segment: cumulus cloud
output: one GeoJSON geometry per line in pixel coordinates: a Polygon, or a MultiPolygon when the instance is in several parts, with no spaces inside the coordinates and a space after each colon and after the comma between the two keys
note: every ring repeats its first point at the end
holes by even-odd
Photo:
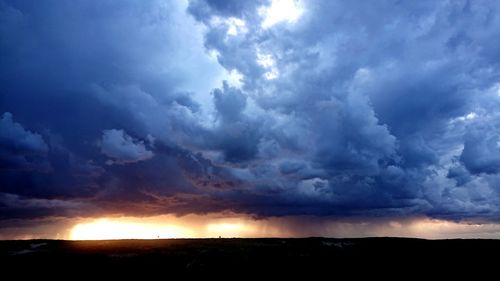
{"type": "MultiPolygon", "coordinates": [[[[418,5],[388,2],[376,5],[330,1],[304,2],[300,8],[305,10],[292,21],[262,28],[263,19],[259,13],[241,13],[236,10],[226,16],[239,17],[246,25],[245,39],[225,38],[223,29],[210,23],[215,12],[202,14],[198,0],[190,7],[192,13],[209,27],[205,40],[205,46],[217,50],[220,63],[228,69],[236,69],[241,75],[248,104],[255,104],[260,110],[252,110],[253,116],[261,116],[271,128],[262,132],[259,156],[267,155],[266,162],[248,168],[259,184],[259,199],[249,197],[253,205],[273,197],[279,202],[292,202],[298,212],[324,214],[368,212],[379,215],[379,209],[390,207],[401,214],[420,213],[437,216],[446,209],[455,210],[460,206],[477,204],[478,196],[460,187],[468,178],[464,175],[458,176],[461,164],[456,162],[458,158],[473,172],[498,173],[495,156],[485,156],[496,154],[495,138],[499,129],[491,125],[481,131],[492,137],[475,141],[466,124],[449,124],[477,109],[492,113],[491,103],[498,97],[486,93],[497,82],[494,77],[500,71],[490,50],[496,41],[488,39],[495,31],[493,23],[499,20],[491,15],[499,6],[465,2],[439,2],[424,1],[418,5]],[[314,208],[310,198],[302,199],[305,189],[317,195],[314,208]],[[266,74],[271,63],[276,75],[271,80],[266,74]],[[322,188],[311,188],[313,182],[321,182],[322,188]],[[455,25],[458,19],[468,24],[455,25]],[[262,173],[261,166],[266,166],[266,173],[262,173]],[[273,151],[269,159],[270,143],[273,151]],[[461,157],[460,146],[465,146],[461,157]],[[388,17],[373,16],[383,14],[388,17]]],[[[484,179],[476,178],[473,186],[480,186],[485,194],[495,188],[484,179]]],[[[258,3],[247,11],[267,9],[269,3],[258,3]]],[[[493,214],[499,211],[490,204],[486,209],[493,214]]],[[[208,7],[217,11],[210,1],[206,1],[208,7]]],[[[472,216],[476,210],[468,207],[472,216]]],[[[274,208],[269,212],[281,213],[274,208]]]]}
{"type": "Polygon", "coordinates": [[[240,115],[245,108],[246,104],[246,98],[243,93],[239,90],[234,88],[229,87],[227,83],[225,82],[222,89],[215,89],[213,92],[215,107],[217,111],[221,117],[224,121],[229,122],[239,119],[240,115]]]}
{"type": "Polygon", "coordinates": [[[43,168],[42,166],[47,165],[46,158],[49,149],[47,145],[40,134],[27,130],[20,124],[14,121],[12,113],[6,112],[1,116],[0,123],[0,161],[1,159],[0,169],[24,169],[43,168]]]}
{"type": "Polygon", "coordinates": [[[480,121],[469,126],[465,135],[464,147],[460,159],[471,173],[476,174],[484,173],[489,174],[495,174],[500,173],[500,120],[491,118],[487,118],[490,120],[480,121]]]}
{"type": "Polygon", "coordinates": [[[132,163],[147,160],[153,157],[154,153],[146,148],[144,141],[140,141],[131,137],[125,132],[122,130],[113,129],[109,130],[104,130],[100,144],[101,152],[107,156],[113,159],[106,163],[114,164],[112,163],[121,164],[132,163]]]}
{"type": "Polygon", "coordinates": [[[2,116],[2,167],[13,169],[15,161],[37,163],[44,159],[53,172],[29,171],[0,175],[4,193],[46,199],[61,196],[75,201],[90,197],[102,212],[114,212],[133,201],[135,214],[207,212],[227,209],[259,216],[305,215],[346,217],[415,216],[493,220],[498,217],[500,172],[498,111],[500,66],[498,27],[500,5],[493,2],[471,1],[435,1],[366,3],[337,1],[235,1],[193,0],[168,3],[159,1],[112,3],[64,2],[43,4],[5,0],[0,7],[1,52],[5,59],[0,67],[2,100],[0,112],[12,112],[24,125],[14,122],[10,113],[2,116]],[[278,6],[294,11],[289,19],[278,6]]]}

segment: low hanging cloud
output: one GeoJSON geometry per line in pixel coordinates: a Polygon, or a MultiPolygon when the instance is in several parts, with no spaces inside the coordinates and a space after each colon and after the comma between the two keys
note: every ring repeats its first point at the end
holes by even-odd
{"type": "Polygon", "coordinates": [[[154,153],[146,148],[144,141],[140,141],[133,138],[122,130],[112,129],[110,130],[104,130],[101,141],[100,142],[101,152],[112,159],[106,162],[110,164],[122,164],[133,163],[150,159],[154,156],[154,153]]]}

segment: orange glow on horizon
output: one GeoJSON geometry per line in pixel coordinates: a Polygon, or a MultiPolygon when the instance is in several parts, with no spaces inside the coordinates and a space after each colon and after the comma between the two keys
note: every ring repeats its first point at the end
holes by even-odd
{"type": "Polygon", "coordinates": [[[83,223],[75,225],[71,231],[70,238],[72,240],[94,240],[117,239],[146,239],[169,238],[180,238],[193,236],[193,233],[188,229],[174,225],[163,225],[151,223],[145,223],[131,222],[109,219],[99,219],[88,223],[83,223]]]}
{"type": "Polygon", "coordinates": [[[181,218],[173,216],[166,215],[147,218],[122,217],[110,218],[84,219],[73,226],[69,232],[69,239],[74,240],[97,240],[120,239],[156,239],[179,238],[213,238],[222,237],[226,238],[239,237],[260,237],[281,236],[276,232],[270,232],[268,227],[266,230],[259,227],[261,222],[242,217],[192,216],[186,216],[181,218]]]}
{"type": "Polygon", "coordinates": [[[334,237],[374,237],[381,236],[414,237],[434,239],[439,238],[500,238],[500,224],[474,224],[424,218],[418,218],[407,220],[393,220],[339,221],[306,217],[277,217],[257,220],[248,216],[235,214],[219,214],[175,216],[171,215],[164,215],[149,217],[118,217],[84,218],[75,219],[67,222],[66,226],[59,227],[47,225],[36,228],[22,229],[17,228],[10,230],[16,235],[2,237],[6,239],[20,239],[51,238],[78,240],[135,239],[198,238],[228,238],[289,237],[309,237],[313,236],[334,237]]]}

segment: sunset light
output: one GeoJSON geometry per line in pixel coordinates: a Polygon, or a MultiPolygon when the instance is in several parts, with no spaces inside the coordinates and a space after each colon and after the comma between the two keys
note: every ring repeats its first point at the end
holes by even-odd
{"type": "Polygon", "coordinates": [[[71,231],[70,240],[93,240],[116,239],[146,239],[169,238],[175,238],[192,237],[193,233],[187,229],[173,225],[163,225],[147,223],[130,222],[110,219],[100,219],[87,223],[77,224],[71,231]]]}
{"type": "MultiPolygon", "coordinates": [[[[250,271],[266,277],[268,271],[319,273],[321,269],[339,279],[338,269],[366,273],[362,261],[383,274],[418,271],[428,265],[445,269],[465,268],[464,256],[476,263],[478,256],[491,257],[500,250],[500,1],[438,0],[406,1],[269,0],[57,0],[0,0],[0,261],[4,269],[17,262],[20,271],[53,273],[74,264],[73,272],[107,269],[115,274],[127,267],[150,273],[155,267],[163,278],[191,272],[240,277],[250,271]],[[457,258],[454,267],[442,267],[442,262],[457,258]],[[377,260],[381,267],[371,266],[377,260]]],[[[481,262],[481,268],[495,268],[481,262]]]]}
{"type": "Polygon", "coordinates": [[[69,229],[68,238],[72,240],[97,240],[120,239],[157,239],[180,238],[216,238],[220,237],[224,238],[265,237],[282,236],[278,229],[268,226],[269,222],[268,220],[257,221],[243,216],[236,216],[233,214],[226,214],[224,217],[218,214],[204,216],[192,215],[180,217],[169,215],[154,216],[141,218],[133,217],[106,217],[91,219],[83,219],[73,224],[69,229]]]}

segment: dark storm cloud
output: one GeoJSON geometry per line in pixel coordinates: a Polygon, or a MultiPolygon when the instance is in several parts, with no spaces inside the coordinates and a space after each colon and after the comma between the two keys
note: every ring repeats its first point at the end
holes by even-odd
{"type": "Polygon", "coordinates": [[[223,160],[233,163],[243,163],[256,157],[258,150],[258,145],[260,137],[260,133],[258,121],[252,119],[243,112],[247,104],[246,97],[241,90],[229,86],[224,81],[222,89],[214,89],[213,94],[214,105],[220,119],[218,126],[210,132],[206,139],[207,143],[213,143],[213,147],[223,153],[223,160]]]}
{"type": "Polygon", "coordinates": [[[223,122],[228,122],[228,123],[236,121],[241,118],[241,112],[245,109],[246,105],[246,98],[243,93],[239,90],[234,88],[230,88],[225,82],[223,89],[215,89],[213,93],[214,97],[214,103],[217,111],[223,120],[223,122]]]}
{"type": "Polygon", "coordinates": [[[104,130],[100,144],[101,148],[101,152],[114,160],[110,160],[109,164],[115,163],[119,164],[132,163],[149,159],[154,156],[153,152],[147,149],[143,141],[139,141],[135,140],[130,136],[122,130],[112,129],[110,130],[104,130]]]}
{"type": "Polygon", "coordinates": [[[420,1],[411,3],[392,1],[369,3],[334,1],[290,1],[303,10],[299,17],[267,20],[269,1],[227,1],[193,0],[188,3],[163,1],[90,2],[86,1],[0,1],[0,107],[1,207],[5,218],[107,213],[148,214],[175,213],[202,213],[228,210],[260,216],[288,215],[369,216],[427,216],[454,219],[494,219],[500,213],[500,134],[498,109],[500,105],[499,5],[492,2],[468,1],[420,1]]]}
{"type": "Polygon", "coordinates": [[[464,148],[460,157],[465,166],[471,173],[478,174],[483,173],[492,174],[496,174],[500,172],[500,142],[498,132],[500,129],[500,124],[494,122],[497,120],[491,120],[489,123],[469,127],[465,137],[464,148]]]}
{"type": "Polygon", "coordinates": [[[494,37],[498,30],[497,4],[462,1],[421,1],[417,3],[404,3],[389,1],[375,4],[343,3],[336,1],[303,1],[304,13],[296,23],[282,22],[268,28],[262,28],[262,16],[235,12],[229,15],[244,19],[248,32],[227,36],[228,27],[210,20],[211,14],[202,19],[194,4],[190,10],[210,27],[204,45],[219,52],[219,62],[229,70],[236,69],[243,74],[244,92],[259,106],[272,129],[265,130],[261,136],[258,155],[267,162],[246,169],[253,177],[259,196],[249,196],[248,209],[263,202],[259,210],[267,215],[273,214],[309,212],[319,214],[422,214],[460,218],[472,216],[494,217],[500,211],[495,206],[499,197],[487,198],[496,187],[490,177],[484,177],[479,173],[498,174],[497,151],[498,127],[482,125],[495,114],[499,96],[490,92],[498,91],[498,65],[495,53],[490,51],[499,43],[494,37]],[[476,175],[468,177],[467,170],[476,175]],[[274,77],[265,76],[274,71],[274,77]]]}
{"type": "Polygon", "coordinates": [[[40,135],[27,130],[20,124],[15,122],[11,113],[7,112],[1,116],[0,123],[0,135],[1,161],[0,168],[5,170],[10,169],[33,169],[41,165],[47,164],[46,159],[48,150],[48,146],[40,135]]]}
{"type": "MultiPolygon", "coordinates": [[[[186,132],[197,134],[194,112],[200,112],[200,102],[193,99],[193,92],[206,88],[208,94],[214,82],[212,76],[219,76],[222,69],[206,55],[202,42],[201,26],[185,14],[186,4],[160,1],[144,3],[134,1],[118,3],[110,1],[95,3],[76,1],[38,3],[34,1],[2,1],[0,6],[1,30],[1,81],[0,110],[3,114],[1,133],[1,193],[22,196],[23,200],[42,199],[123,200],[134,200],[141,190],[182,190],[187,184],[177,162],[188,156],[174,148],[162,149],[161,143],[176,147],[175,138],[183,139],[186,132]]],[[[82,208],[81,213],[96,213],[92,208],[82,208]]],[[[33,211],[33,215],[48,213],[33,211]]],[[[48,210],[54,208],[47,203],[48,210]]],[[[12,209],[15,204],[7,204],[12,209]]]]}

